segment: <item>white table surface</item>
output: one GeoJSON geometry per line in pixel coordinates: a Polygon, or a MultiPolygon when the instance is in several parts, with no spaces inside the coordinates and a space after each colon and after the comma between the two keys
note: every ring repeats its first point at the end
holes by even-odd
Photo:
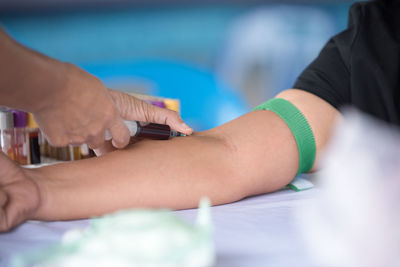
{"type": "MultiPolygon", "coordinates": [[[[293,211],[308,199],[313,198],[317,189],[312,189],[301,192],[296,192],[289,190],[284,190],[269,194],[248,198],[238,202],[220,206],[212,207],[212,216],[215,228],[215,241],[217,258],[216,267],[236,267],[243,266],[256,267],[260,266],[264,267],[271,266],[309,267],[314,266],[310,262],[302,241],[299,229],[293,211]]],[[[45,222],[29,221],[9,233],[0,234],[0,266],[7,266],[11,256],[15,253],[23,253],[59,241],[64,232],[72,228],[82,228],[88,225],[89,220],[77,220],[79,221],[55,222],[45,222]]],[[[188,221],[193,223],[197,214],[197,210],[184,210],[175,212],[188,221]]]]}

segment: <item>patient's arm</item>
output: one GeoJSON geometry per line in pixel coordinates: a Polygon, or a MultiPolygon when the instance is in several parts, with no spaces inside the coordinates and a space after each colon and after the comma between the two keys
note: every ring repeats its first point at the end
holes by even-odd
{"type": "MultiPolygon", "coordinates": [[[[129,207],[166,207],[175,209],[195,208],[201,195],[210,197],[213,204],[221,204],[236,201],[247,196],[275,191],[289,183],[298,170],[298,153],[297,146],[291,132],[283,120],[270,111],[255,111],[247,114],[222,126],[184,138],[178,138],[168,141],[145,141],[134,144],[129,149],[113,152],[98,158],[51,166],[32,171],[38,182],[44,196],[43,203],[34,218],[48,220],[85,218],[129,207]]],[[[317,158],[328,137],[333,120],[338,112],[328,104],[315,96],[302,91],[292,90],[279,95],[295,104],[305,115],[310,123],[316,137],[317,147],[317,158]]]]}
{"type": "MultiPolygon", "coordinates": [[[[290,182],[298,171],[298,150],[293,136],[286,123],[271,111],[254,111],[214,129],[191,136],[164,141],[144,141],[134,144],[130,148],[113,152],[97,158],[55,165],[32,170],[24,170],[25,177],[21,177],[20,172],[15,171],[19,178],[0,181],[0,213],[0,229],[7,229],[29,218],[45,220],[58,220],[86,218],[124,208],[141,207],[165,207],[175,209],[195,208],[201,196],[208,196],[214,205],[232,202],[248,196],[278,190],[290,182]],[[4,196],[14,200],[4,207],[4,196]],[[27,198],[38,201],[38,205],[28,204],[27,198]],[[6,223],[2,222],[2,213],[6,213],[6,223]],[[39,198],[31,197],[38,192],[39,198]]],[[[317,151],[317,159],[329,136],[334,118],[338,116],[338,112],[328,104],[314,95],[298,90],[289,90],[278,96],[288,99],[300,109],[308,120],[316,137],[317,151]]]]}

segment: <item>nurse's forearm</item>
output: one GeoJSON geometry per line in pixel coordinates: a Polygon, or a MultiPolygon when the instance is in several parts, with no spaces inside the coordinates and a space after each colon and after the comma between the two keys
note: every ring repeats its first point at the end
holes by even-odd
{"type": "Polygon", "coordinates": [[[0,26],[0,105],[4,105],[15,108],[31,112],[41,109],[45,104],[46,99],[54,98],[56,93],[67,85],[67,74],[68,64],[63,63],[31,50],[19,44],[7,35],[5,31],[0,26]]]}

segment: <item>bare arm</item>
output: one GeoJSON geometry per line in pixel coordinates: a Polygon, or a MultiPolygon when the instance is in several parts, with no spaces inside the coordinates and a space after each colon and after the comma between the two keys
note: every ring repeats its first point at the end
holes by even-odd
{"type": "Polygon", "coordinates": [[[55,98],[55,94],[63,89],[67,81],[66,70],[65,64],[33,51],[19,44],[7,35],[4,30],[0,26],[0,57],[1,61],[0,66],[0,105],[4,105],[23,110],[34,112],[46,106],[45,98],[55,98]]]}
{"type": "MultiPolygon", "coordinates": [[[[283,120],[270,111],[257,111],[250,113],[217,128],[188,137],[175,139],[168,141],[142,141],[123,151],[117,151],[95,159],[52,166],[30,171],[36,179],[43,194],[43,203],[33,218],[51,220],[85,218],[110,212],[121,208],[138,207],[166,207],[175,209],[195,208],[200,196],[209,196],[214,204],[221,204],[236,201],[247,196],[275,191],[288,184],[295,175],[298,167],[298,150],[291,132],[283,120]]],[[[329,136],[334,118],[338,116],[338,112],[328,104],[315,96],[299,90],[289,90],[278,96],[290,99],[304,113],[310,123],[316,137],[318,157],[329,136]]]]}
{"type": "MultiPolygon", "coordinates": [[[[0,231],[7,230],[30,218],[45,220],[60,220],[86,218],[125,208],[140,207],[165,207],[175,209],[194,208],[201,196],[209,196],[214,205],[236,201],[248,196],[275,191],[290,183],[298,169],[298,149],[291,132],[283,120],[271,111],[254,111],[214,129],[187,137],[174,139],[169,141],[144,141],[133,145],[127,149],[113,152],[97,158],[45,167],[32,170],[21,169],[0,153],[0,231]]],[[[288,90],[278,96],[289,100],[301,110],[309,122],[316,138],[317,160],[329,138],[334,120],[341,115],[333,107],[314,95],[298,90],[288,90]]]]}

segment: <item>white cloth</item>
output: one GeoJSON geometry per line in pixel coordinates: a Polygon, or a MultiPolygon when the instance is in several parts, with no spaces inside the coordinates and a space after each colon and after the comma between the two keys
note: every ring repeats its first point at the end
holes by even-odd
{"type": "MultiPolygon", "coordinates": [[[[237,267],[241,266],[262,267],[271,266],[276,267],[283,266],[308,267],[313,266],[310,262],[305,250],[293,211],[308,199],[313,198],[317,189],[313,189],[301,192],[295,192],[288,189],[273,193],[249,198],[230,204],[212,207],[212,217],[215,228],[215,240],[217,259],[216,267],[237,267]]],[[[13,253],[23,253],[49,245],[60,240],[64,232],[73,228],[85,228],[90,220],[80,220],[78,221],[56,222],[45,222],[29,221],[9,233],[0,234],[0,267],[6,267],[13,253]]],[[[197,210],[184,210],[175,212],[190,222],[195,222],[197,210]]]]}

